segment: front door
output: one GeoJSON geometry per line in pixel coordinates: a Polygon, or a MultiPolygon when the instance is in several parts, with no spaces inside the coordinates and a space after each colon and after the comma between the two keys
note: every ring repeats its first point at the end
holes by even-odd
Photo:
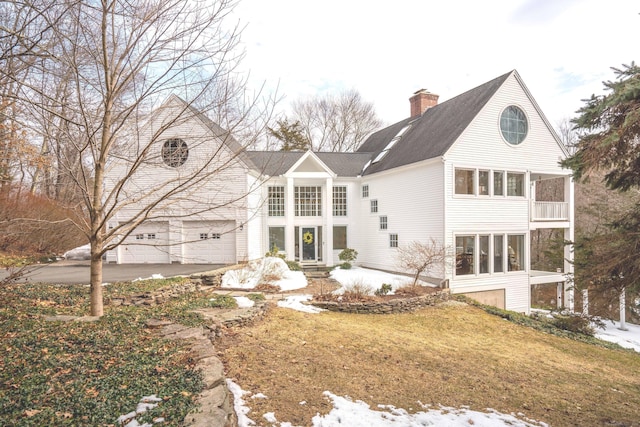
{"type": "Polygon", "coordinates": [[[316,237],[317,233],[317,227],[301,227],[301,235],[300,237],[302,242],[301,246],[302,250],[302,262],[317,262],[317,241],[316,237]]]}

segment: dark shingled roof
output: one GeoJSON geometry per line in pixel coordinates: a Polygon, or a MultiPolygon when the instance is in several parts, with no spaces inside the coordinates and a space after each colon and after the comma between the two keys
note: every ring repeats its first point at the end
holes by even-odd
{"type": "Polygon", "coordinates": [[[356,152],[371,154],[371,161],[378,155],[406,124],[413,122],[412,126],[379,162],[369,165],[364,174],[366,175],[425,160],[443,156],[504,82],[514,71],[512,71],[429,109],[420,116],[409,118],[381,130],[371,135],[356,152]]]}
{"type": "MultiPolygon", "coordinates": [[[[247,155],[254,165],[257,171],[265,175],[274,176],[282,175],[290,169],[305,153],[301,151],[248,151],[247,155]]],[[[340,177],[355,177],[359,175],[367,161],[370,159],[371,153],[353,153],[331,152],[316,152],[315,155],[340,177]]]]}

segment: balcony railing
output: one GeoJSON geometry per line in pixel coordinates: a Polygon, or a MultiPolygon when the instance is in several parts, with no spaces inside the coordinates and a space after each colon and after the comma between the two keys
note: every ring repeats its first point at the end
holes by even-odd
{"type": "Polygon", "coordinates": [[[532,202],[531,217],[531,221],[569,221],[569,203],[565,202],[545,202],[536,201],[532,202]]]}

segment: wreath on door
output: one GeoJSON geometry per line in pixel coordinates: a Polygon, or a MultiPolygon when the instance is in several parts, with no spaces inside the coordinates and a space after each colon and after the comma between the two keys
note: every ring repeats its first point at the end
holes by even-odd
{"type": "Polygon", "coordinates": [[[310,232],[305,232],[303,235],[303,242],[306,244],[312,244],[313,242],[313,234],[310,232]]]}

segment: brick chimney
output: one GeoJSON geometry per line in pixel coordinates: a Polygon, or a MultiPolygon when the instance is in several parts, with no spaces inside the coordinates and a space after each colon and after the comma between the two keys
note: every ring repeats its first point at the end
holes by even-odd
{"type": "Polygon", "coordinates": [[[411,118],[422,114],[429,108],[436,106],[438,102],[439,95],[434,94],[425,89],[420,89],[414,93],[414,95],[410,98],[411,114],[411,118]]]}

